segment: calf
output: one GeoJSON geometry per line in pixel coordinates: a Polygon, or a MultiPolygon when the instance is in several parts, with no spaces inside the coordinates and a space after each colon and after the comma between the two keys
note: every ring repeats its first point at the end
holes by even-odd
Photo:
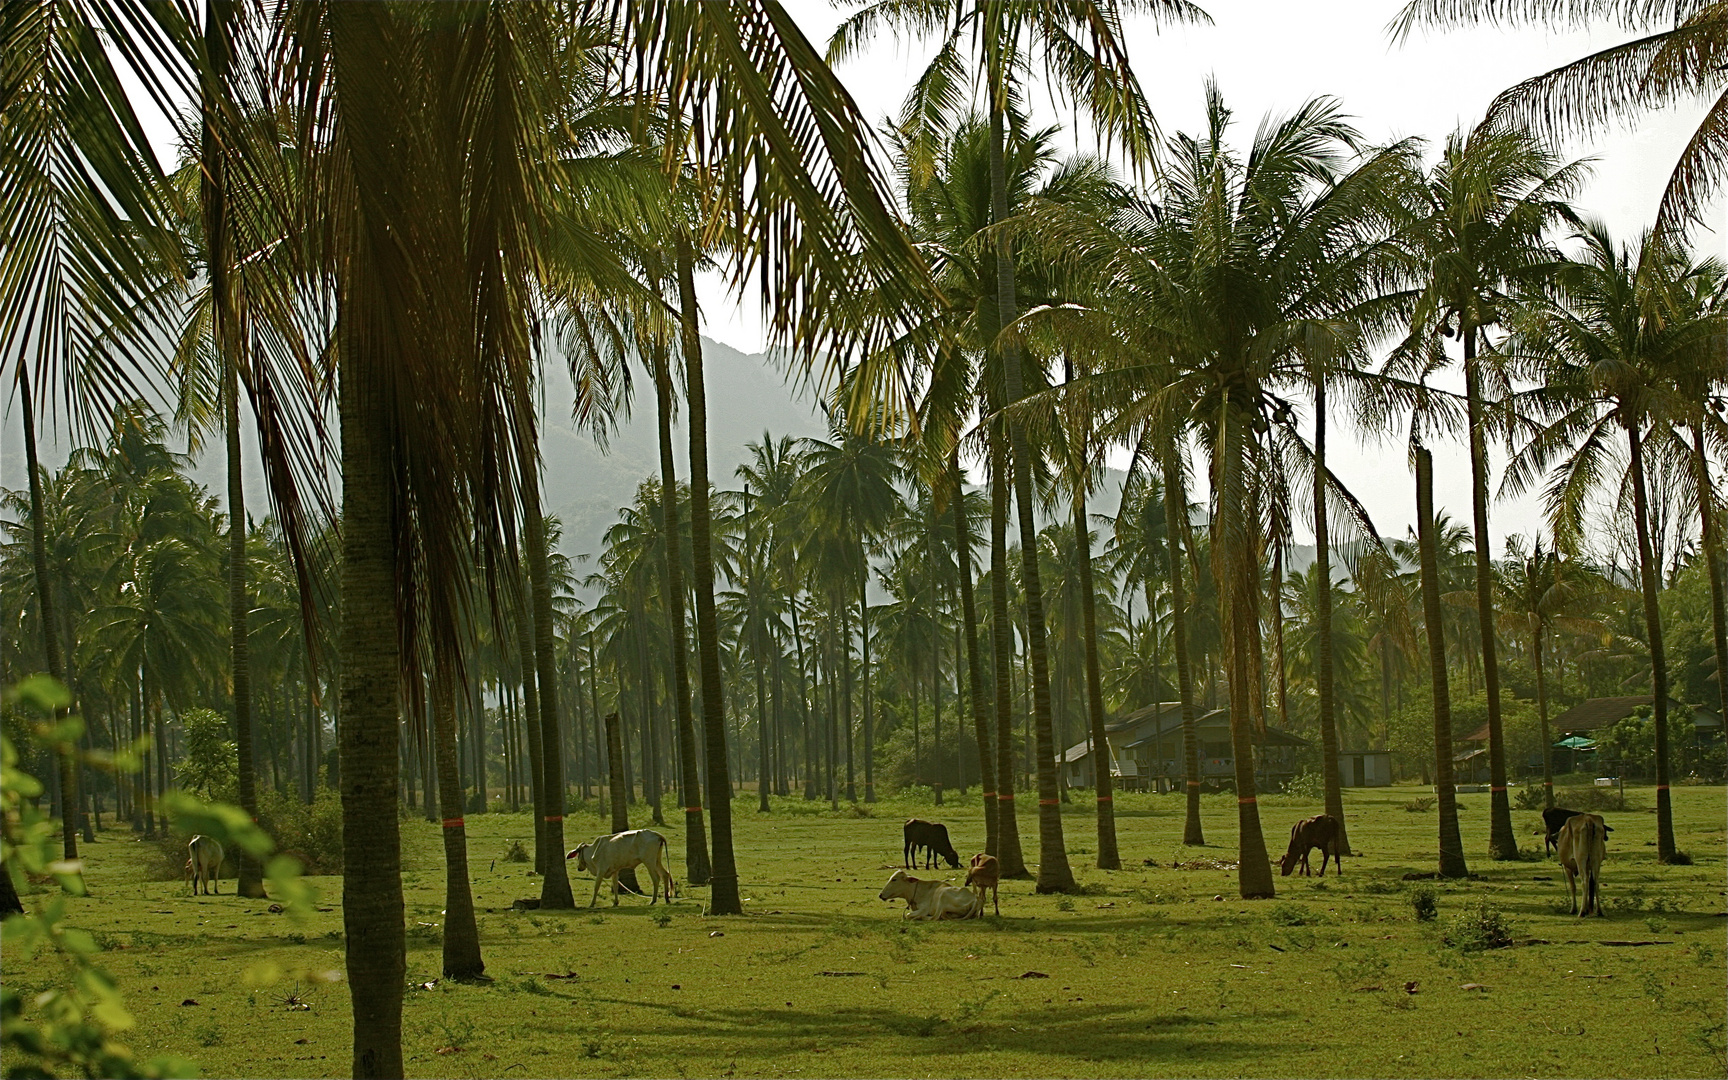
{"type": "MultiPolygon", "coordinates": [[[[1555,806],[1542,810],[1545,832],[1545,856],[1557,847],[1558,836],[1565,822],[1583,812],[1555,806]]],[[[1613,832],[1612,828],[1604,825],[1604,832],[1613,832]]]]}
{"type": "Polygon", "coordinates": [[[1557,849],[1559,861],[1566,872],[1573,913],[1582,916],[1604,916],[1599,900],[1599,872],[1605,857],[1606,824],[1599,814],[1579,813],[1566,820],[1559,830],[1557,849]],[[1581,910],[1578,899],[1578,878],[1583,878],[1584,901],[1581,910]]]}
{"type": "Polygon", "coordinates": [[[1323,854],[1322,868],[1319,876],[1324,877],[1328,858],[1335,863],[1337,871],[1341,876],[1341,858],[1339,850],[1341,823],[1335,818],[1323,814],[1297,822],[1292,828],[1287,852],[1279,859],[1282,876],[1289,876],[1297,865],[1301,865],[1304,876],[1312,876],[1308,859],[1310,849],[1319,848],[1323,854]]]}
{"type": "Polygon", "coordinates": [[[596,876],[590,906],[595,906],[601,881],[611,880],[614,907],[618,905],[618,874],[639,865],[645,866],[653,882],[651,905],[659,900],[663,881],[665,897],[669,903],[676,888],[675,882],[665,865],[666,839],[655,831],[643,829],[627,831],[600,837],[569,852],[566,859],[576,859],[580,872],[591,872],[596,876]]]}
{"type": "Polygon", "coordinates": [[[1000,916],[998,892],[999,880],[999,864],[996,857],[981,853],[974,856],[970,863],[970,868],[964,883],[965,887],[974,888],[981,908],[986,888],[990,891],[995,915],[1000,916]]]}
{"type": "Polygon", "coordinates": [[[903,865],[916,869],[918,852],[922,849],[926,851],[925,868],[934,868],[937,855],[946,860],[950,868],[957,869],[961,866],[957,854],[952,845],[945,825],[914,818],[907,821],[903,828],[903,865]]]}
{"type": "Polygon", "coordinates": [[[219,893],[219,870],[224,857],[223,846],[214,839],[200,834],[192,837],[188,845],[189,856],[188,867],[194,895],[199,894],[201,885],[205,894],[219,893]]]}
{"type": "Polygon", "coordinates": [[[912,877],[903,869],[894,872],[879,895],[880,900],[905,899],[909,908],[902,918],[928,920],[957,919],[981,917],[982,912],[982,900],[969,889],[954,887],[942,881],[925,880],[912,877]]]}

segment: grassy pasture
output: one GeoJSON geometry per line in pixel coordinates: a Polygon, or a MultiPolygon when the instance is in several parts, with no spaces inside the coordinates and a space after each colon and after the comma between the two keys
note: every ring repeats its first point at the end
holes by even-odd
{"type": "MultiPolygon", "coordinates": [[[[1675,788],[1678,841],[1697,864],[1666,868],[1655,863],[1651,812],[1606,813],[1613,828],[1603,887],[1609,918],[1584,921],[1567,915],[1564,876],[1554,861],[1488,862],[1486,794],[1461,795],[1464,836],[1476,880],[1438,884],[1438,920],[1416,921],[1402,874],[1433,869],[1434,813],[1405,811],[1414,787],[1346,792],[1354,857],[1341,877],[1280,879],[1275,901],[1235,899],[1233,800],[1208,797],[1206,849],[1182,849],[1178,798],[1126,795],[1117,802],[1124,871],[1091,870],[1096,826],[1082,798],[1064,818],[1069,850],[1085,895],[1040,898],[1026,881],[1004,883],[1001,917],[963,923],[909,924],[876,894],[900,858],[900,822],[913,813],[946,821],[963,856],[983,846],[976,794],[937,807],[887,800],[866,818],[790,800],[759,816],[752,797],[735,805],[746,917],[703,918],[698,888],[667,908],[635,898],[569,913],[511,912],[510,900],[539,894],[526,865],[499,860],[511,838],[532,836],[526,814],[470,817],[470,860],[490,985],[455,985],[439,980],[443,872],[436,826],[405,820],[410,984],[403,1021],[406,1062],[412,1076],[1612,1076],[1724,1076],[1724,789],[1675,788]],[[1484,899],[1510,920],[1518,946],[1470,953],[1441,943],[1451,924],[1484,899]]],[[[159,849],[112,830],[84,851],[92,896],[75,902],[73,922],[94,933],[139,1022],[124,1038],[140,1054],[177,1052],[218,1076],[344,1076],[349,1066],[347,988],[323,975],[343,969],[339,878],[315,878],[321,911],[302,923],[235,896],[190,897],[181,881],[149,880],[159,849]]],[[[1268,835],[1280,848],[1289,823],[1320,808],[1274,796],[1261,808],[1268,835]]],[[[21,990],[51,983],[59,971],[7,963],[5,977],[21,990]]],[[[1541,851],[1536,813],[1514,811],[1521,843],[1541,851]]],[[[567,819],[570,845],[602,829],[587,812],[567,819]]],[[[665,827],[680,880],[682,838],[676,821],[665,827]]],[[[1022,814],[1028,858],[1036,856],[1036,819],[1022,814]]],[[[1651,803],[1649,790],[1628,790],[1633,803],[1651,803]]],[[[591,884],[573,882],[583,905],[591,884]]]]}

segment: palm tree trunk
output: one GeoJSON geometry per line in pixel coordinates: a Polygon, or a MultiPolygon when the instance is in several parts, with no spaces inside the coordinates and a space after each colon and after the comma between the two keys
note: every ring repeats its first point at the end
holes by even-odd
{"type": "Polygon", "coordinates": [[[982,686],[970,540],[965,517],[964,492],[957,447],[949,457],[949,472],[953,487],[951,498],[966,654],[965,659],[968,694],[979,761],[982,803],[986,832],[986,852],[998,858],[1001,864],[996,763],[993,759],[990,717],[982,686]]]}
{"type": "Polygon", "coordinates": [[[397,806],[399,735],[397,699],[401,668],[396,607],[396,506],[389,475],[391,415],[375,370],[383,361],[351,312],[340,355],[339,405],[343,487],[342,556],[340,780],[344,837],[343,902],[347,975],[353,1011],[352,1073],[356,1077],[402,1077],[401,1012],[406,976],[401,851],[397,806]]]}
{"type": "Polygon", "coordinates": [[[474,979],[484,973],[469,877],[462,789],[458,778],[455,724],[455,674],[446,661],[434,660],[435,669],[431,681],[435,748],[444,853],[446,861],[446,903],[443,933],[442,956],[444,977],[461,980],[474,979]]]}
{"type": "Polygon", "coordinates": [[[562,858],[563,853],[553,851],[547,839],[545,790],[542,758],[543,746],[540,729],[540,713],[537,677],[535,670],[531,606],[531,590],[519,568],[516,577],[520,601],[513,615],[517,650],[519,658],[523,701],[519,716],[526,723],[529,765],[531,811],[535,833],[535,873],[544,875],[547,862],[554,858],[562,858]]]}
{"type": "MultiPolygon", "coordinates": [[[[31,509],[32,559],[48,674],[63,684],[68,682],[62,662],[55,626],[55,607],[46,557],[45,527],[40,464],[38,460],[33,403],[27,365],[19,364],[18,372],[31,509]]],[[[68,861],[77,859],[76,804],[77,779],[73,757],[67,753],[56,753],[61,797],[61,819],[63,858],[68,861]]]]}
{"type": "Polygon", "coordinates": [[[537,453],[531,448],[523,457],[521,491],[528,553],[534,645],[533,654],[539,698],[543,803],[547,857],[542,873],[541,909],[568,909],[574,906],[564,855],[563,813],[565,801],[553,632],[553,620],[546,531],[541,509],[537,453]]]}
{"type": "Polygon", "coordinates": [[[861,684],[863,715],[865,801],[868,805],[876,801],[873,779],[873,697],[871,677],[869,610],[867,595],[869,572],[868,556],[861,538],[859,547],[860,569],[859,603],[860,609],[861,684]]]}
{"type": "Polygon", "coordinates": [[[845,798],[852,803],[857,803],[855,774],[853,727],[853,702],[854,698],[853,675],[854,668],[851,662],[851,632],[849,620],[849,604],[841,611],[842,649],[842,666],[840,683],[841,703],[841,735],[844,740],[845,766],[845,798]]]}
{"type": "Polygon", "coordinates": [[[1549,726],[1547,694],[1544,669],[1543,628],[1539,623],[1532,635],[1532,656],[1535,669],[1538,711],[1542,744],[1544,784],[1544,808],[1554,807],[1551,735],[1549,726]]]}
{"type": "Polygon", "coordinates": [[[1283,599],[1285,542],[1281,537],[1273,544],[1273,581],[1269,596],[1273,606],[1272,618],[1274,639],[1274,662],[1276,670],[1276,690],[1280,727],[1289,730],[1290,722],[1288,703],[1288,670],[1286,662],[1283,599]]]}
{"type": "Polygon", "coordinates": [[[1728,717],[1728,599],[1724,599],[1728,588],[1724,575],[1723,554],[1715,496],[1701,427],[1695,423],[1691,427],[1695,481],[1701,521],[1701,545],[1704,550],[1710,583],[1713,644],[1717,665],[1717,678],[1720,709],[1719,716],[1728,717]]]}
{"type": "MultiPolygon", "coordinates": [[[[1040,816],[1040,861],[1036,890],[1041,893],[1077,891],[1064,844],[1051,708],[1049,665],[1032,488],[1032,453],[1023,425],[1017,418],[1009,421],[1009,440],[1014,463],[1013,480],[1020,538],[1027,621],[1027,644],[1032,670],[1032,708],[1035,733],[1040,816]]],[[[993,222],[1006,221],[1009,210],[1006,184],[1004,103],[998,93],[991,96],[990,184],[993,222]]],[[[1013,260],[1008,235],[1003,232],[996,240],[996,303],[998,323],[1005,328],[1015,322],[1017,307],[1013,260]]],[[[1009,341],[998,346],[1008,404],[1014,404],[1024,396],[1020,348],[1009,341]]]]}
{"type": "Polygon", "coordinates": [[[1658,861],[1665,863],[1676,862],[1678,854],[1673,827],[1671,798],[1669,786],[1668,679],[1662,624],[1658,602],[1658,575],[1652,552],[1649,528],[1649,509],[1640,433],[1635,420],[1627,425],[1635,507],[1635,528],[1638,546],[1640,580],[1652,671],[1653,717],[1655,728],[1655,763],[1658,861]]]}
{"type": "Polygon", "coordinates": [[[798,696],[800,721],[803,734],[803,777],[804,797],[805,801],[816,801],[820,798],[816,785],[818,778],[816,744],[810,715],[810,690],[807,664],[796,595],[789,598],[798,675],[798,696]]]}
{"type": "Polygon", "coordinates": [[[992,424],[990,435],[991,469],[991,538],[990,559],[993,655],[995,696],[997,767],[996,771],[999,875],[1019,879],[1028,875],[1022,852],[1015,809],[1014,736],[1012,718],[1013,631],[1008,615],[1006,542],[1009,461],[1007,446],[999,422],[992,424]]]}
{"type": "Polygon", "coordinates": [[[1316,677],[1318,716],[1322,745],[1324,803],[1326,813],[1339,823],[1338,854],[1350,853],[1343,809],[1338,757],[1339,753],[1334,681],[1332,580],[1327,492],[1328,471],[1326,451],[1327,417],[1326,389],[1327,382],[1324,370],[1317,370],[1315,378],[1314,508],[1317,578],[1315,603],[1317,636],[1316,677]]]}
{"type": "Polygon", "coordinates": [[[1466,877],[1468,871],[1458,823],[1456,794],[1453,781],[1453,736],[1438,560],[1438,542],[1433,503],[1433,466],[1431,452],[1419,446],[1414,449],[1416,475],[1417,523],[1423,613],[1427,633],[1434,720],[1435,780],[1438,809],[1438,873],[1447,878],[1466,877]]]}
{"type": "Polygon", "coordinates": [[[1171,610],[1171,632],[1182,720],[1186,798],[1186,808],[1183,844],[1191,846],[1204,846],[1200,809],[1201,780],[1197,725],[1186,623],[1187,601],[1183,569],[1187,531],[1185,490],[1173,440],[1167,441],[1160,454],[1165,498],[1166,545],[1170,576],[1171,610]]]}
{"type": "Polygon", "coordinates": [[[1260,635],[1254,569],[1258,561],[1251,538],[1258,522],[1248,519],[1247,469],[1250,439],[1245,429],[1246,411],[1227,399],[1221,405],[1218,463],[1217,516],[1214,524],[1213,557],[1228,658],[1230,718],[1239,824],[1239,894],[1243,899],[1270,898],[1275,892],[1258,813],[1250,713],[1259,688],[1252,664],[1252,639],[1260,635]]]}
{"type": "Polygon", "coordinates": [[[704,365],[696,318],[697,307],[693,279],[693,253],[688,238],[681,233],[677,240],[677,267],[688,402],[690,479],[692,502],[692,541],[700,675],[702,691],[712,834],[712,885],[709,912],[716,915],[741,914],[731,820],[731,789],[728,769],[723,689],[719,658],[719,641],[714,599],[714,570],[712,552],[704,365]]]}
{"type": "Polygon", "coordinates": [[[1083,486],[1075,491],[1074,512],[1082,606],[1088,715],[1096,780],[1097,820],[1097,868],[1105,870],[1121,869],[1114,818],[1111,755],[1106,736],[1097,635],[1095,599],[1086,501],[1083,486]]]}
{"type": "MultiPolygon", "coordinates": [[[[686,882],[694,886],[708,885],[711,876],[697,762],[688,662],[688,650],[685,617],[685,596],[675,463],[672,440],[672,383],[669,351],[661,347],[655,354],[655,379],[661,483],[661,509],[663,522],[666,592],[671,634],[673,676],[679,756],[680,796],[685,818],[686,882]]],[[[694,321],[696,312],[680,312],[683,318],[694,321]]]]}
{"type": "Polygon", "coordinates": [[[1495,859],[1517,859],[1518,851],[1510,815],[1502,722],[1493,597],[1494,572],[1488,527],[1487,459],[1480,377],[1476,360],[1476,327],[1465,324],[1463,336],[1472,480],[1472,504],[1475,534],[1476,590],[1489,739],[1491,802],[1489,855],[1495,859]]]}

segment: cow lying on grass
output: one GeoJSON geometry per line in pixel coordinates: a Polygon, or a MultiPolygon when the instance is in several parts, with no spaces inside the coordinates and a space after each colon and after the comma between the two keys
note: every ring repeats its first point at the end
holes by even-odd
{"type": "Polygon", "coordinates": [[[908,909],[902,918],[930,920],[974,918],[982,915],[982,900],[969,889],[952,886],[943,881],[925,880],[912,877],[904,869],[894,871],[878,898],[885,901],[897,898],[906,899],[908,909]]]}
{"type": "Polygon", "coordinates": [[[1336,818],[1324,814],[1300,821],[1293,826],[1287,851],[1279,860],[1282,876],[1289,876],[1297,865],[1301,866],[1304,876],[1312,876],[1308,858],[1311,850],[1317,848],[1323,852],[1322,868],[1319,876],[1324,877],[1328,857],[1334,862],[1340,876],[1342,868],[1339,847],[1341,824],[1336,818]]]}
{"type": "Polygon", "coordinates": [[[1581,916],[1604,916],[1599,899],[1599,872],[1605,857],[1606,824],[1599,814],[1579,813],[1566,820],[1559,830],[1557,849],[1559,860],[1566,873],[1573,912],[1581,916]],[[1583,878],[1584,901],[1580,910],[1578,896],[1578,878],[1583,878]]]}
{"type": "Polygon", "coordinates": [[[576,859],[579,872],[591,872],[596,876],[590,907],[595,906],[601,882],[609,879],[612,884],[613,905],[618,906],[618,876],[624,871],[640,865],[645,866],[653,882],[652,904],[658,901],[664,882],[664,895],[669,903],[676,889],[675,881],[665,865],[666,839],[655,831],[643,829],[627,831],[600,837],[569,852],[566,859],[576,859]]]}

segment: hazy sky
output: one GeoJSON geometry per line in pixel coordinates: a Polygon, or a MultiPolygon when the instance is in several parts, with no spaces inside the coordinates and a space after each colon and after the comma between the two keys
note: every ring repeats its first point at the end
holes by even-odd
{"type": "MultiPolygon", "coordinates": [[[[1539,28],[1459,30],[1423,33],[1395,46],[1384,31],[1402,0],[1326,0],[1306,4],[1269,0],[1199,0],[1214,24],[1161,29],[1147,18],[1131,18],[1126,31],[1134,68],[1165,132],[1198,130],[1203,122],[1203,83],[1214,77],[1237,119],[1236,138],[1246,144],[1265,113],[1287,113],[1312,95],[1335,95],[1368,139],[1379,142],[1420,135],[1435,149],[1456,128],[1476,123],[1497,93],[1523,79],[1625,39],[1625,34],[1546,31],[1539,28]]],[[[1617,129],[1563,148],[1569,156],[1596,158],[1591,182],[1576,201],[1587,215],[1603,217],[1618,237],[1630,237],[1652,223],[1664,184],[1686,138],[1695,130],[1705,108],[1697,104],[1647,116],[1633,131],[1617,129]]],[[[1401,535],[1414,520],[1413,490],[1401,442],[1367,447],[1347,435],[1334,441],[1333,466],[1366,504],[1384,534],[1401,535]]],[[[838,67],[838,73],[872,122],[897,114],[904,95],[932,50],[884,35],[862,56],[838,67]]],[[[762,348],[761,324],[753,305],[732,303],[712,278],[704,288],[708,335],[749,353],[762,348]]],[[[1467,458],[1460,448],[1436,448],[1436,504],[1467,521],[1469,513],[1467,458]]],[[[824,0],[786,0],[787,6],[819,48],[853,5],[837,8],[824,0]]],[[[1497,555],[1505,535],[1538,529],[1541,516],[1533,498],[1497,503],[1491,526],[1497,555]]],[[[1728,255],[1728,222],[1719,201],[1707,219],[1715,228],[1697,235],[1700,252],[1728,255]]],[[[1072,114],[1035,94],[1042,121],[1072,123],[1072,114]]]]}

